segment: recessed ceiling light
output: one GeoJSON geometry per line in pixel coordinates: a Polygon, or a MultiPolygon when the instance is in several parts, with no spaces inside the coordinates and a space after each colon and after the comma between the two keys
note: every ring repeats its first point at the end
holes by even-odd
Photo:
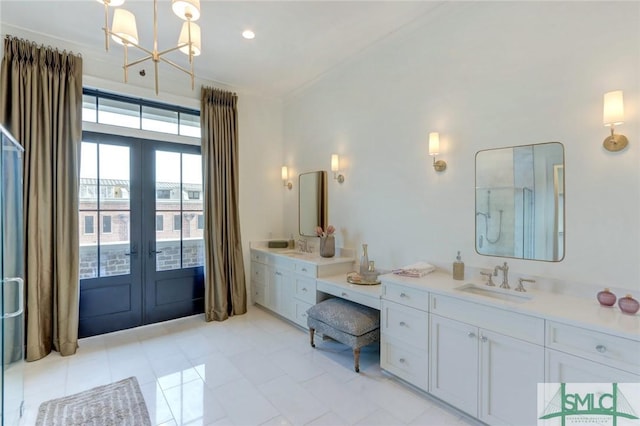
{"type": "Polygon", "coordinates": [[[250,40],[255,38],[255,34],[253,31],[249,30],[246,30],[242,32],[242,36],[246,39],[250,40]]]}

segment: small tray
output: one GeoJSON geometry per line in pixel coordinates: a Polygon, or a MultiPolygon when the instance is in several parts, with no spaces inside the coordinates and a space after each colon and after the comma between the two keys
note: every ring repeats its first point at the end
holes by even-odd
{"type": "Polygon", "coordinates": [[[347,282],[357,285],[376,285],[381,284],[381,281],[377,279],[373,281],[370,281],[364,280],[358,275],[360,274],[348,274],[347,277],[347,282]]]}

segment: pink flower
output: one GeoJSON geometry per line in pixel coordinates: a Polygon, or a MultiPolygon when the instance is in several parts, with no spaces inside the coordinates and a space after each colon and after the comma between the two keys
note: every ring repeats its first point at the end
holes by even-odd
{"type": "Polygon", "coordinates": [[[316,229],[316,232],[317,236],[321,237],[325,237],[331,235],[335,232],[335,227],[331,225],[329,225],[326,230],[326,233],[319,225],[316,229]]]}

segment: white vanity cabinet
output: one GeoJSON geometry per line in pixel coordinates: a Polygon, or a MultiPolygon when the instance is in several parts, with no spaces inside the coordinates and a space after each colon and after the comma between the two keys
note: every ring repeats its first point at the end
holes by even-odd
{"type": "Polygon", "coordinates": [[[382,288],[381,313],[381,332],[380,361],[381,367],[417,387],[426,391],[428,387],[428,346],[429,342],[428,335],[428,292],[391,283],[383,283],[382,288]]]}
{"type": "Polygon", "coordinates": [[[275,252],[270,252],[266,250],[251,249],[251,291],[253,302],[260,305],[289,320],[305,328],[307,327],[306,311],[317,302],[316,278],[341,273],[345,274],[353,269],[353,258],[331,258],[327,259],[319,258],[315,259],[310,256],[304,260],[275,252]]]}
{"type": "Polygon", "coordinates": [[[537,383],[544,382],[544,320],[537,318],[481,305],[454,298],[432,294],[430,308],[429,392],[484,422],[491,424],[535,424],[537,418],[536,405],[531,403],[537,399],[537,383]]]}
{"type": "Polygon", "coordinates": [[[635,383],[640,382],[640,342],[612,335],[552,321],[547,321],[546,348],[545,354],[546,370],[546,382],[559,383],[605,383],[616,382],[620,383],[629,382],[635,383]]]}

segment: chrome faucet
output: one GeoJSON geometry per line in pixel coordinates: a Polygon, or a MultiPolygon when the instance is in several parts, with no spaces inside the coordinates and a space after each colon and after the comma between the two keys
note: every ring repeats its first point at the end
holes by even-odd
{"type": "Polygon", "coordinates": [[[301,239],[299,240],[298,241],[298,245],[301,252],[305,252],[306,253],[310,252],[309,247],[308,249],[308,244],[307,240],[301,239]]]}
{"type": "Polygon", "coordinates": [[[526,292],[526,290],[523,285],[523,282],[535,283],[536,281],[532,279],[519,278],[518,283],[519,281],[518,287],[515,288],[515,291],[524,292],[526,292]]]}
{"type": "Polygon", "coordinates": [[[498,270],[502,271],[503,273],[503,278],[502,283],[499,288],[510,289],[510,287],[508,281],[508,272],[509,268],[506,261],[502,266],[496,266],[494,270],[494,276],[497,276],[498,270]]]}
{"type": "Polygon", "coordinates": [[[480,273],[482,276],[486,276],[488,279],[485,285],[490,286],[495,286],[495,284],[492,279],[493,276],[497,276],[497,270],[493,270],[495,271],[493,273],[489,272],[485,272],[481,271],[480,273]]]}

